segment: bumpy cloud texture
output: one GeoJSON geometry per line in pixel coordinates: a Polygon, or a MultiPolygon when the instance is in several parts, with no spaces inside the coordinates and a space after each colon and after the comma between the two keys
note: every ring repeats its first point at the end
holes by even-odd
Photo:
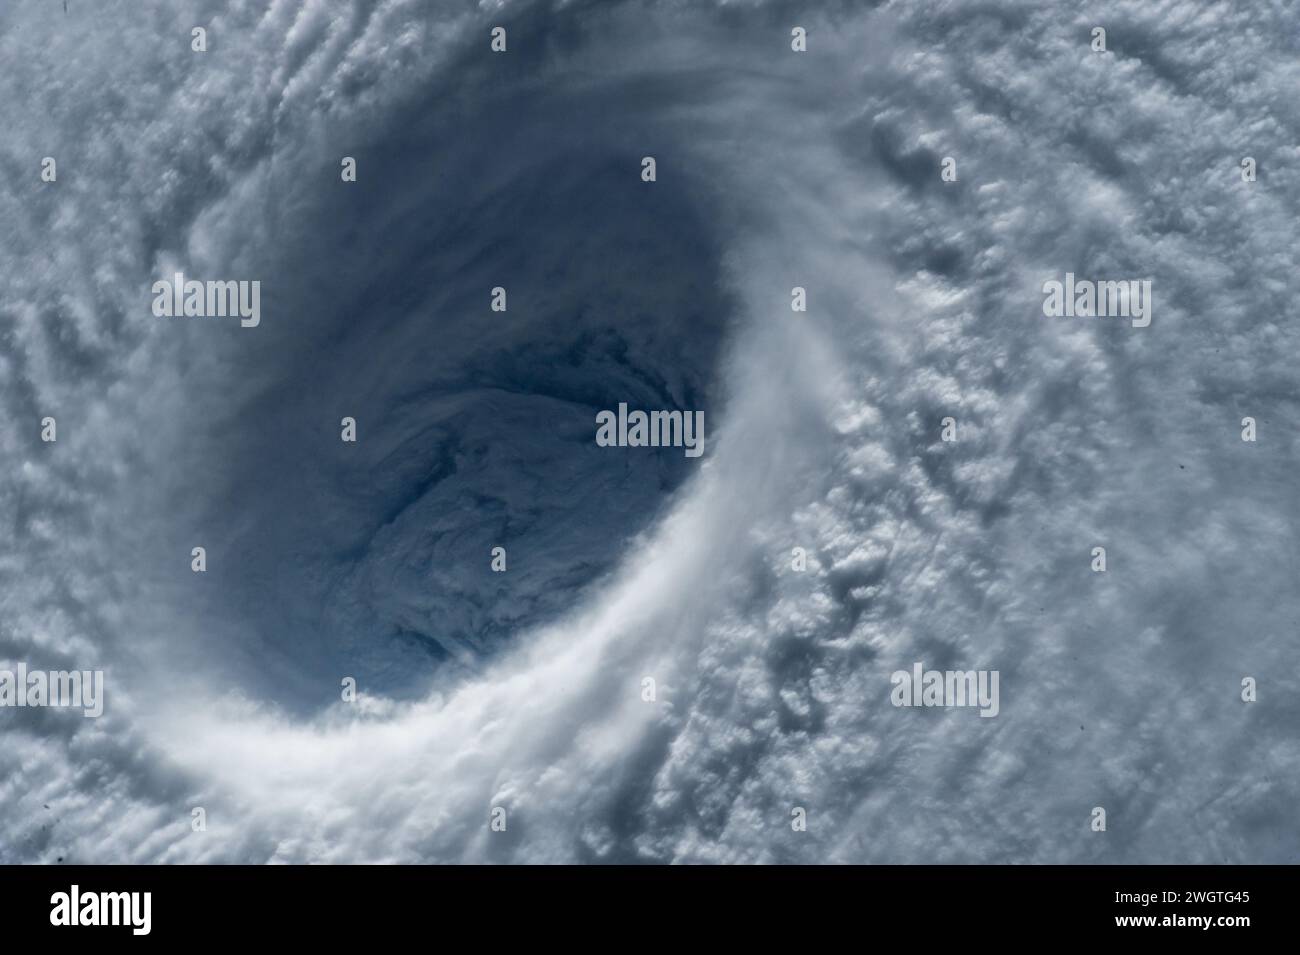
{"type": "Polygon", "coordinates": [[[45,709],[0,709],[0,861],[1295,862],[1298,783],[1297,391],[1294,283],[1300,198],[1295,11],[1280,3],[747,5],[290,2],[71,3],[0,10],[0,118],[4,118],[0,322],[1,451],[0,665],[106,670],[105,717],[45,709]],[[149,285],[173,272],[263,282],[262,324],[153,317],[149,285]],[[594,414],[617,405],[705,410],[706,454],[595,447],[594,414]],[[1153,324],[1043,316],[1041,285],[1065,274],[1153,280],[1153,324]],[[912,665],[1000,671],[1001,713],[893,707],[888,675],[912,665]],[[508,53],[488,50],[493,25],[508,28],[508,53]],[[357,444],[338,441],[342,416],[358,419],[357,444]],[[358,679],[360,702],[339,701],[342,677],[358,679]],[[209,572],[190,573],[194,545],[208,548],[209,572]],[[341,157],[358,159],[358,183],[340,181],[341,157]],[[39,182],[43,156],[58,159],[58,182],[39,182]],[[209,52],[190,51],[192,27],[208,29],[209,52]],[[39,440],[43,416],[58,418],[58,442],[39,440]],[[790,311],[792,287],[808,289],[808,313],[790,311]],[[509,290],[506,313],[488,308],[493,286],[509,290]],[[495,545],[508,548],[507,573],[488,568],[495,545]],[[1095,545],[1108,548],[1108,572],[1089,570],[1095,545]],[[1107,808],[1107,832],[1089,831],[1092,807],[1107,808]],[[1108,52],[1089,49],[1092,27],[1107,28],[1108,52]],[[808,52],[790,51],[793,26],[808,30],[808,52]],[[1241,702],[1244,676],[1259,681],[1259,702],[1241,702]],[[491,807],[507,809],[506,832],[488,829],[491,807]],[[658,160],[657,182],[639,179],[645,155],[658,160]],[[1244,416],[1257,419],[1259,441],[1240,440],[1244,416]],[[1238,175],[1242,156],[1257,160],[1258,182],[1238,175]],[[944,156],[957,159],[957,182],[939,179],[944,156]]]}

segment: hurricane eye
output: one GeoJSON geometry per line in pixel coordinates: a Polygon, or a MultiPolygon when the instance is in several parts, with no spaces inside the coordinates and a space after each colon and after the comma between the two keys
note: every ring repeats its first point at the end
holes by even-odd
{"type": "Polygon", "coordinates": [[[426,688],[430,674],[471,670],[522,631],[562,613],[589,584],[614,567],[628,538],[649,524],[697,462],[679,438],[683,415],[712,424],[714,368],[728,310],[705,215],[688,188],[656,189],[641,176],[640,157],[611,146],[561,150],[555,144],[590,136],[580,115],[554,102],[512,135],[515,147],[484,166],[480,143],[505,136],[505,121],[488,113],[484,127],[445,141],[445,119],[432,107],[421,123],[404,114],[356,156],[364,176],[346,189],[297,188],[282,196],[275,278],[265,284],[263,313],[276,315],[251,346],[238,342],[242,376],[265,385],[238,403],[227,426],[213,431],[204,458],[221,462],[221,494],[211,518],[236,508],[241,517],[215,546],[228,556],[209,573],[211,610],[231,615],[284,665],[276,684],[312,687],[348,672],[381,693],[400,697],[426,688]],[[613,446],[597,439],[599,414],[662,412],[666,447],[613,446]]]}

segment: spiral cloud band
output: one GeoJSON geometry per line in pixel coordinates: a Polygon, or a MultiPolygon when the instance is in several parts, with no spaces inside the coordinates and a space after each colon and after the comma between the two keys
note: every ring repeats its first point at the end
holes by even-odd
{"type": "Polygon", "coordinates": [[[1,221],[0,672],[96,674],[97,707],[35,705],[25,677],[0,712],[0,862],[1287,862],[1299,851],[1298,519],[1300,110],[1295,7],[1282,2],[914,3],[435,2],[431,0],[71,0],[0,8],[1,221]]]}

